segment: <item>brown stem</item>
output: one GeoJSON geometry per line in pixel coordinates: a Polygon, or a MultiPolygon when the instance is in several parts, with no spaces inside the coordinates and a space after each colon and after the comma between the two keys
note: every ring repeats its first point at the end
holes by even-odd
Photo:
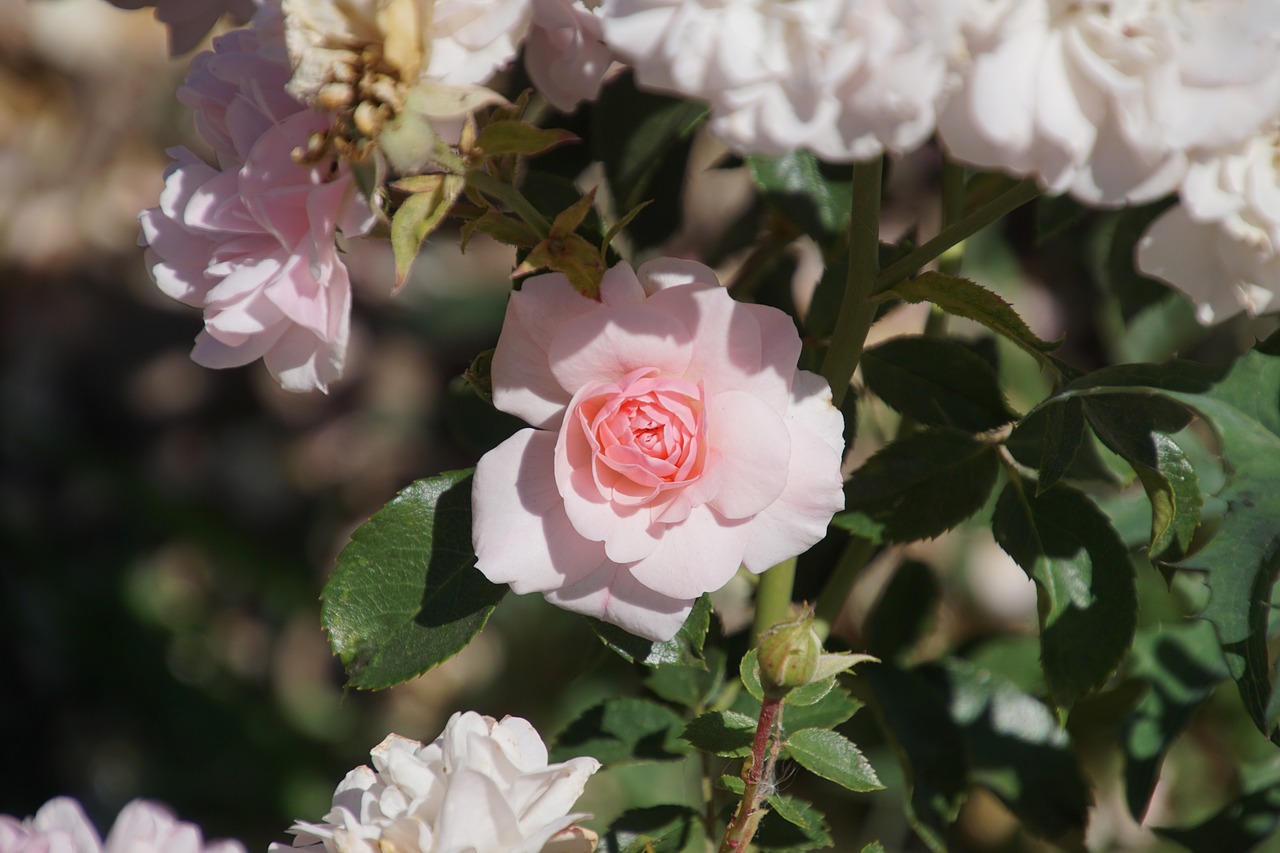
{"type": "Polygon", "coordinates": [[[744,780],[746,784],[742,799],[728,827],[718,853],[744,853],[753,838],[762,815],[758,809],[763,798],[761,789],[771,778],[778,750],[768,751],[770,735],[777,724],[783,700],[766,696],[763,700],[753,743],[750,761],[744,780]]]}

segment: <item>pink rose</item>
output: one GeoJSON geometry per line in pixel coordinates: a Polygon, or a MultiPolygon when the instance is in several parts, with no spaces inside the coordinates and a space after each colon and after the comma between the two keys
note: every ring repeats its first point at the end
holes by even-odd
{"type": "Polygon", "coordinates": [[[821,540],[831,516],[843,506],[841,466],[843,424],[824,379],[795,367],[801,345],[791,319],[776,309],[733,301],[709,268],[695,262],[661,258],[638,268],[619,264],[604,275],[599,302],[580,296],[560,274],[536,276],[511,296],[492,366],[494,405],[533,424],[481,458],[473,482],[474,543],[480,570],[494,583],[509,583],[516,593],[539,592],[557,606],[612,622],[639,636],[661,641],[674,636],[699,595],[726,585],[740,565],[757,574],[821,540]]]}
{"type": "Polygon", "coordinates": [[[526,41],[524,63],[534,85],[558,110],[570,112],[582,101],[596,99],[613,59],[612,50],[604,43],[603,22],[599,15],[582,0],[532,0],[533,23],[526,41]]]}
{"type": "Polygon", "coordinates": [[[199,826],[178,820],[166,807],[150,801],[133,800],[122,809],[104,844],[78,802],[68,797],[57,797],[45,803],[34,816],[21,821],[5,815],[0,815],[0,853],[246,853],[243,845],[234,841],[205,841],[199,826]]]}
{"type": "Polygon", "coordinates": [[[168,296],[204,310],[205,327],[197,339],[191,358],[205,366],[219,368],[242,366],[262,357],[268,369],[288,391],[324,390],[342,374],[347,344],[351,301],[350,279],[336,247],[336,234],[358,235],[370,228],[375,218],[345,165],[330,160],[304,166],[294,162],[291,151],[304,145],[312,132],[326,129],[329,120],[288,97],[282,89],[290,74],[277,12],[265,8],[250,28],[215,39],[215,51],[197,56],[179,96],[196,110],[198,133],[214,150],[218,165],[208,165],[185,148],[170,151],[177,161],[168,171],[159,206],[141,213],[142,240],[148,246],[147,263],[157,284],[168,296]]]}

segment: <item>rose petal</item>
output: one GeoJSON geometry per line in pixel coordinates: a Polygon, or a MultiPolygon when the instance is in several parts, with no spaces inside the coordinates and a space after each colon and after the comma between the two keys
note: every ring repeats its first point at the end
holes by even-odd
{"type": "Polygon", "coordinates": [[[730,520],[705,505],[691,509],[688,519],[679,524],[665,526],[654,550],[649,556],[630,565],[631,572],[638,581],[653,590],[675,599],[695,599],[703,593],[721,588],[733,577],[741,563],[747,542],[749,520],[730,520]]]}
{"type": "Polygon", "coordinates": [[[639,582],[625,566],[606,561],[595,572],[578,582],[547,593],[545,597],[550,602],[562,608],[609,622],[635,635],[657,642],[668,640],[680,629],[692,608],[694,599],[679,599],[666,596],[639,582]]]}

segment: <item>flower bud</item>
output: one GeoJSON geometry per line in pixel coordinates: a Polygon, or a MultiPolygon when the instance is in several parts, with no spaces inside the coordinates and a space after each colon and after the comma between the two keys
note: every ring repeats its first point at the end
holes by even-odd
{"type": "Polygon", "coordinates": [[[806,613],[792,621],[777,624],[763,634],[760,641],[758,656],[761,684],[767,695],[779,697],[814,680],[822,651],[822,641],[813,629],[813,617],[811,613],[806,613]]]}

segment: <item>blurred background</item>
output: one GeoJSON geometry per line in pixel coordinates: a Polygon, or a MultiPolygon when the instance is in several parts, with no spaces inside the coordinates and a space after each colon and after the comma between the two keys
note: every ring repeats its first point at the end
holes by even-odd
{"type": "MultiPolygon", "coordinates": [[[[456,708],[526,716],[549,738],[592,702],[639,688],[640,676],[600,645],[583,622],[533,599],[505,598],[487,629],[458,657],[416,681],[378,694],[347,692],[319,624],[319,592],[349,533],[411,480],[473,462],[513,425],[492,416],[459,377],[475,355],[494,344],[509,286],[510,251],[475,239],[463,258],[449,233],[433,239],[404,291],[390,296],[391,262],[381,246],[353,245],[348,257],[357,291],[348,375],[326,396],[283,393],[260,364],[232,371],[205,371],[186,357],[201,318],[154,289],[137,246],[137,212],[156,203],[170,146],[200,147],[173,93],[188,58],[168,59],[165,33],[147,11],[124,13],[99,0],[0,0],[0,609],[0,813],[26,816],[56,794],[77,796],[104,831],[124,802],[139,796],[162,800],[214,837],[234,836],[261,851],[297,818],[319,819],[335,785],[389,730],[430,741],[456,708]]],[[[1190,352],[1210,359],[1248,345],[1268,325],[1237,323],[1208,336],[1196,328],[1187,303],[1153,282],[1121,281],[1099,255],[1096,236],[1116,224],[1098,217],[1070,238],[1036,247],[1036,223],[1023,212],[998,233],[973,241],[965,264],[1015,303],[1041,337],[1069,334],[1065,357],[1083,368],[1190,352]]],[[[915,656],[922,661],[957,648],[1035,689],[1035,591],[978,525],[904,556],[925,561],[943,602],[915,656]]],[[[1151,819],[1189,822],[1237,793],[1240,762],[1271,757],[1271,749],[1244,719],[1232,686],[1214,694],[1172,756],[1151,819]]],[[[918,849],[901,812],[903,778],[869,713],[852,730],[891,789],[850,806],[821,785],[796,782],[803,796],[818,797],[842,832],[918,849]]],[[[1123,811],[1104,702],[1076,731],[1100,787],[1090,842],[1095,849],[1148,849],[1157,842],[1123,811]]],[[[741,171],[690,168],[683,230],[668,244],[671,251],[702,257],[750,195],[741,171]]],[[[679,765],[602,773],[583,806],[605,820],[621,807],[698,797],[697,773],[679,765]]],[[[1037,850],[995,798],[978,793],[961,814],[956,850],[1037,850]]],[[[936,154],[898,165],[886,228],[900,232],[935,209],[936,154]]],[[[803,307],[821,264],[800,248],[758,285],[760,298],[803,307]]],[[[856,648],[862,620],[904,555],[895,552],[874,563],[856,590],[838,635],[856,648]]],[[[1198,602],[1194,583],[1168,592],[1156,571],[1140,566],[1146,624],[1180,617],[1198,602]]],[[[1034,366],[1010,354],[1000,362],[1023,412],[1047,391],[1034,366]]],[[[893,431],[894,415],[881,407],[861,415],[859,460],[893,431]]],[[[1132,489],[1109,508],[1139,540],[1145,531],[1141,493],[1132,489]]],[[[732,629],[742,626],[749,586],[731,585],[718,602],[732,629]]],[[[925,315],[909,308],[883,320],[875,337],[920,330],[925,315]]],[[[691,162],[711,162],[720,152],[698,138],[691,162]]]]}

